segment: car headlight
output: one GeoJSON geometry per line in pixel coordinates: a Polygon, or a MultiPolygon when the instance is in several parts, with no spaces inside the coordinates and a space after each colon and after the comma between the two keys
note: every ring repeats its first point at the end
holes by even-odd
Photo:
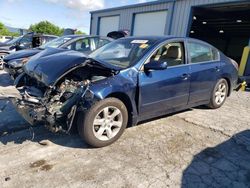
{"type": "Polygon", "coordinates": [[[17,68],[21,67],[25,64],[26,64],[29,59],[30,58],[20,58],[22,59],[17,59],[11,60],[8,64],[15,68],[17,68]]]}

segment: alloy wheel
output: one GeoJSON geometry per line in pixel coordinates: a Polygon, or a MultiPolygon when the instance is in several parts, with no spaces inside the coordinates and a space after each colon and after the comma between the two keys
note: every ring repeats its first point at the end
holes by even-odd
{"type": "Polygon", "coordinates": [[[111,139],[117,135],[121,128],[122,127],[123,119],[121,111],[116,107],[112,106],[109,106],[104,108],[95,116],[93,123],[93,131],[96,138],[102,141],[107,141],[111,139]]]}
{"type": "Polygon", "coordinates": [[[227,93],[227,88],[226,84],[222,82],[222,83],[219,84],[216,90],[215,95],[215,103],[218,105],[222,104],[224,101],[226,97],[227,93]]]}

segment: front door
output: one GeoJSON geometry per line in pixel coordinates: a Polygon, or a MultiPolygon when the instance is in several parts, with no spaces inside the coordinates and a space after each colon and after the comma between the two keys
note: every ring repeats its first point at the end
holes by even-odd
{"type": "Polygon", "coordinates": [[[189,94],[190,79],[189,70],[189,66],[186,62],[186,59],[184,47],[184,42],[170,42],[172,43],[167,43],[162,46],[154,53],[152,55],[146,63],[152,61],[167,62],[168,66],[167,69],[161,70],[154,70],[148,71],[142,70],[139,74],[139,112],[140,116],[157,116],[171,109],[179,108],[187,105],[189,94]]]}

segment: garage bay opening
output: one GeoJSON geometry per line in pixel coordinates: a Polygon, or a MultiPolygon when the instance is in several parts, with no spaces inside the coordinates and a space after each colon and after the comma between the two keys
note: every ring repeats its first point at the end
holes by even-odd
{"type": "Polygon", "coordinates": [[[208,42],[216,47],[220,50],[226,55],[230,57],[239,63],[240,63],[244,47],[248,46],[250,41],[250,2],[227,4],[223,4],[215,6],[195,7],[193,8],[192,17],[192,22],[189,33],[189,37],[197,38],[208,42]]]}

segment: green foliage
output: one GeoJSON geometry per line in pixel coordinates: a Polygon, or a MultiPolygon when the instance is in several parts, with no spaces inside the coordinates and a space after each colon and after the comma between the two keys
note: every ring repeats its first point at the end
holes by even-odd
{"type": "Polygon", "coordinates": [[[86,33],[79,30],[78,30],[74,33],[76,34],[80,34],[78,35],[82,34],[86,34],[86,33]]]}
{"type": "MultiPolygon", "coordinates": [[[[41,22],[34,24],[30,25],[29,30],[33,32],[44,34],[48,34],[55,35],[59,36],[63,34],[64,30],[64,29],[57,26],[53,24],[48,21],[41,21],[41,22]]],[[[19,34],[17,33],[8,32],[10,31],[0,22],[0,35],[9,36],[19,36],[19,34]]],[[[87,34],[83,32],[77,29],[76,34],[87,34]]]]}
{"type": "Polygon", "coordinates": [[[31,25],[29,29],[29,30],[37,33],[48,34],[55,35],[59,36],[63,34],[63,29],[53,24],[48,21],[42,21],[36,24],[31,25]]]}
{"type": "Polygon", "coordinates": [[[10,32],[4,25],[4,24],[0,22],[0,35],[5,36],[19,36],[19,34],[17,33],[10,32]]]}

